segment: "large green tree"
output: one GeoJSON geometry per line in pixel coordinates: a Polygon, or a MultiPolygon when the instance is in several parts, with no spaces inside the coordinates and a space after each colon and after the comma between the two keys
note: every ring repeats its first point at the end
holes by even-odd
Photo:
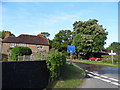
{"type": "Polygon", "coordinates": [[[111,43],[111,45],[106,49],[110,52],[112,50],[118,54],[119,56],[120,54],[120,42],[115,42],[111,43]]]}
{"type": "Polygon", "coordinates": [[[73,42],[72,44],[76,46],[76,50],[79,56],[80,51],[81,52],[87,54],[88,58],[91,56],[93,56],[93,52],[94,53],[100,52],[103,48],[104,49],[105,40],[107,39],[107,34],[109,34],[105,31],[107,30],[103,28],[103,26],[98,24],[98,20],[94,19],[91,19],[87,21],[77,21],[73,24],[74,30],[74,35],[73,42]]]}
{"type": "Polygon", "coordinates": [[[66,54],[67,50],[67,46],[70,45],[71,45],[72,41],[72,34],[71,30],[60,30],[59,33],[56,34],[52,42],[52,48],[54,48],[61,52],[65,52],[66,54]]]}
{"type": "Polygon", "coordinates": [[[5,38],[6,31],[7,32],[11,33],[10,34],[10,36],[16,36],[12,33],[10,32],[12,31],[8,31],[2,30],[4,31],[0,31],[0,38],[3,39],[5,38]]]}

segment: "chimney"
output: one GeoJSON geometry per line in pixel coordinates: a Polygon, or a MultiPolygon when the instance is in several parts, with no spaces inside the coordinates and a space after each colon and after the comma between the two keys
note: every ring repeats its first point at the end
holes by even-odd
{"type": "Polygon", "coordinates": [[[10,32],[6,32],[5,34],[5,38],[3,39],[5,39],[9,37],[10,37],[10,32]]]}
{"type": "Polygon", "coordinates": [[[41,34],[39,34],[36,36],[43,37],[43,35],[41,34]]]}

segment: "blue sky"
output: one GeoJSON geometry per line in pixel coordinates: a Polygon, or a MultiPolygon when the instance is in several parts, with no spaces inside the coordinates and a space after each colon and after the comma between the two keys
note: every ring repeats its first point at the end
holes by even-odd
{"type": "Polygon", "coordinates": [[[117,42],[118,40],[118,3],[116,2],[2,2],[2,25],[1,30],[9,30],[17,36],[21,34],[29,34],[36,35],[44,31],[48,32],[52,35],[48,38],[53,39],[55,34],[59,32],[59,30],[63,30],[67,29],[69,30],[73,30],[73,26],[72,24],[76,21],[86,21],[90,19],[97,19],[99,24],[103,25],[103,27],[107,29],[108,33],[108,39],[106,40],[107,44],[104,46],[107,47],[111,43],[115,41],[117,42]]]}

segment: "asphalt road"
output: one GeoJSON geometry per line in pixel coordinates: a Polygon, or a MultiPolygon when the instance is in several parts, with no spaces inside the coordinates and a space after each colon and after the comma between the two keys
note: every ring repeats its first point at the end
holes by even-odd
{"type": "Polygon", "coordinates": [[[83,84],[79,87],[77,88],[120,88],[120,83],[119,81],[120,77],[119,79],[120,75],[120,68],[116,67],[105,66],[99,65],[88,64],[75,62],[74,63],[84,69],[86,73],[86,76],[85,76],[83,84]]]}

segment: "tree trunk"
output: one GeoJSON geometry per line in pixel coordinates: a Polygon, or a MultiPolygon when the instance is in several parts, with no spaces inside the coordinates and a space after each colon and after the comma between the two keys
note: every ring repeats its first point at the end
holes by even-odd
{"type": "Polygon", "coordinates": [[[80,61],[80,54],[78,52],[78,58],[80,61]]]}

